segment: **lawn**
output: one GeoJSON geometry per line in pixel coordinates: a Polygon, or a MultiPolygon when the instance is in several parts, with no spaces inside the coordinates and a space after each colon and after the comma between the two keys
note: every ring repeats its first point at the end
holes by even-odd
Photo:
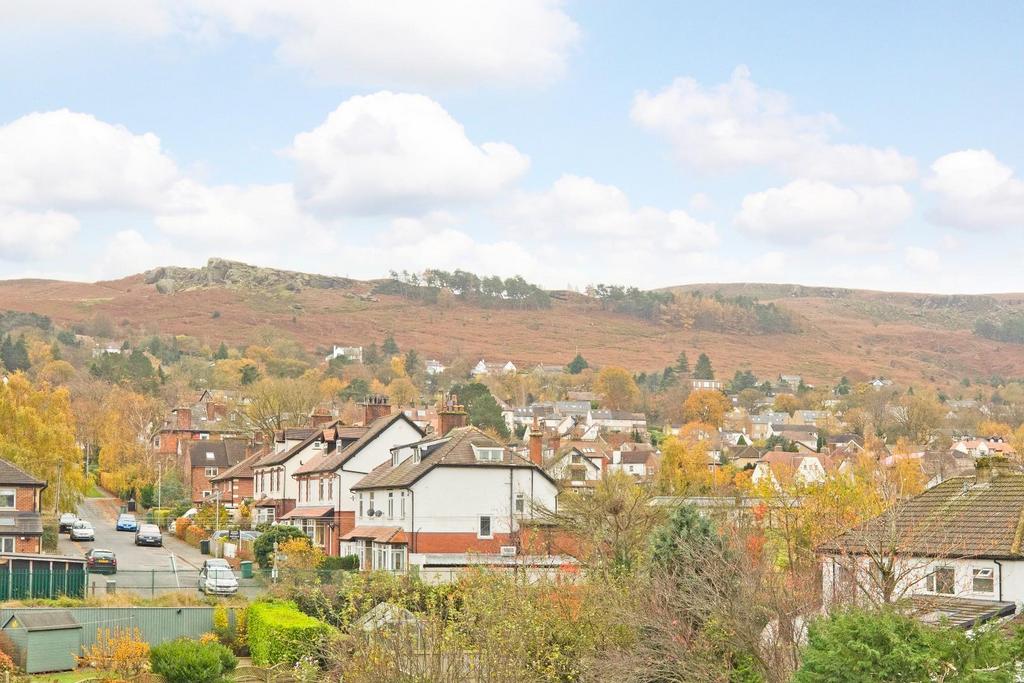
{"type": "Polygon", "coordinates": [[[109,494],[99,488],[94,484],[92,484],[86,493],[86,497],[93,498],[106,498],[111,497],[109,494]]]}
{"type": "Polygon", "coordinates": [[[66,672],[34,675],[29,680],[35,683],[77,683],[81,681],[90,680],[96,678],[96,672],[91,669],[81,669],[79,670],[66,672]]]}

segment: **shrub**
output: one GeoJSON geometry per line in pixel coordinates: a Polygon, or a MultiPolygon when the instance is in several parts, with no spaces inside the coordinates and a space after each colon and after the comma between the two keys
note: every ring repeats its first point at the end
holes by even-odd
{"type": "Polygon", "coordinates": [[[232,639],[232,635],[230,631],[229,620],[227,609],[222,605],[218,605],[214,608],[212,617],[213,623],[213,630],[219,640],[223,644],[228,645],[232,639]]]}
{"type": "Polygon", "coordinates": [[[163,676],[167,683],[217,683],[224,680],[226,675],[236,668],[238,660],[229,649],[217,642],[203,642],[182,638],[159,645],[153,649],[150,659],[153,672],[163,676]]]}
{"type": "Polygon", "coordinates": [[[191,525],[191,520],[180,516],[175,522],[175,536],[184,540],[186,531],[191,525]]]}
{"type": "Polygon", "coordinates": [[[288,602],[268,601],[251,603],[247,611],[247,631],[249,648],[254,665],[263,666],[281,663],[293,664],[308,655],[316,655],[324,640],[335,631],[328,624],[300,612],[294,603],[288,602]]]}
{"type": "Polygon", "coordinates": [[[261,567],[266,568],[270,567],[270,557],[273,552],[274,543],[282,544],[289,539],[298,538],[307,538],[303,531],[296,527],[288,525],[280,525],[272,527],[260,535],[253,544],[253,550],[255,559],[261,567]]]}
{"type": "Polygon", "coordinates": [[[185,541],[191,545],[198,546],[200,541],[209,537],[209,532],[204,528],[194,525],[190,525],[185,531],[185,541]]]}
{"type": "Polygon", "coordinates": [[[59,535],[58,526],[58,521],[55,519],[46,519],[43,523],[43,531],[41,540],[42,552],[47,552],[56,553],[58,550],[58,539],[59,535]]]}
{"type": "Polygon", "coordinates": [[[145,669],[150,656],[150,647],[142,638],[139,628],[116,627],[112,629],[97,628],[96,642],[88,648],[83,647],[83,655],[78,658],[80,665],[91,667],[100,671],[115,673],[119,679],[131,680],[140,675],[145,669]]]}
{"type": "Polygon", "coordinates": [[[0,673],[6,673],[10,672],[13,673],[17,668],[12,658],[7,654],[1,651],[0,652],[0,673]]]}

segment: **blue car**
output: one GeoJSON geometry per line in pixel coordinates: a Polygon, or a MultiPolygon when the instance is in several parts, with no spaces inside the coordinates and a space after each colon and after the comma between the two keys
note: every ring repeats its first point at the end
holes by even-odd
{"type": "Polygon", "coordinates": [[[122,513],[117,519],[116,528],[117,531],[129,531],[134,532],[138,530],[138,522],[133,514],[122,513]]]}

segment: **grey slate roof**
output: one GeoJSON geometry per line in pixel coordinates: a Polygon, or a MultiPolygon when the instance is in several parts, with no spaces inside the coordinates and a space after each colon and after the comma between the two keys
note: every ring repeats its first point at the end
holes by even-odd
{"type": "Polygon", "coordinates": [[[298,469],[295,474],[303,474],[319,472],[330,472],[335,470],[354,456],[395,423],[403,420],[413,427],[421,436],[425,433],[403,412],[397,412],[374,420],[370,424],[354,442],[338,451],[323,454],[313,458],[298,469]]]}
{"type": "Polygon", "coordinates": [[[20,610],[10,616],[3,628],[23,628],[28,631],[36,631],[74,629],[82,628],[70,610],[52,609],[35,609],[31,610],[20,610]],[[12,621],[16,622],[17,626],[11,625],[12,621]]]}
{"type": "Polygon", "coordinates": [[[33,476],[6,460],[0,459],[0,485],[30,486],[44,488],[48,485],[46,482],[33,476]]]}
{"type": "Polygon", "coordinates": [[[224,440],[209,440],[194,442],[190,445],[189,453],[191,468],[208,466],[222,468],[232,467],[244,460],[247,444],[243,439],[226,439],[224,440]],[[213,458],[208,457],[209,453],[213,453],[213,458]]]}
{"type": "Polygon", "coordinates": [[[30,511],[12,511],[10,512],[0,512],[0,534],[9,535],[40,536],[43,531],[41,516],[38,512],[30,511]]]}
{"type": "Polygon", "coordinates": [[[435,467],[444,466],[506,467],[525,468],[534,468],[546,478],[551,479],[543,470],[528,460],[517,455],[503,445],[474,426],[452,429],[445,438],[439,439],[440,443],[417,463],[411,455],[397,466],[393,466],[389,460],[373,470],[354,486],[353,490],[380,488],[400,488],[410,486],[435,467]],[[473,446],[485,448],[503,448],[502,461],[478,461],[473,446]]]}

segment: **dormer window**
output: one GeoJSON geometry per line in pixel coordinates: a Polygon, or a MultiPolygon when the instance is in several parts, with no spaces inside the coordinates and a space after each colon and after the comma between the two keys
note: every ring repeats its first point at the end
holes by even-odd
{"type": "Polygon", "coordinates": [[[206,459],[211,461],[215,460],[215,456],[214,452],[206,452],[206,459]]]}
{"type": "Polygon", "coordinates": [[[392,453],[392,467],[398,466],[399,462],[399,451],[397,450],[393,450],[392,453]]]}
{"type": "Polygon", "coordinates": [[[422,458],[422,451],[420,447],[415,447],[413,455],[413,460],[414,464],[420,463],[422,458]]]}
{"type": "Polygon", "coordinates": [[[503,458],[504,449],[499,447],[482,447],[472,446],[477,460],[483,462],[501,462],[503,458]]]}
{"type": "Polygon", "coordinates": [[[317,440],[312,443],[312,448],[318,450],[322,450],[325,446],[324,442],[320,440],[317,440]]]}

